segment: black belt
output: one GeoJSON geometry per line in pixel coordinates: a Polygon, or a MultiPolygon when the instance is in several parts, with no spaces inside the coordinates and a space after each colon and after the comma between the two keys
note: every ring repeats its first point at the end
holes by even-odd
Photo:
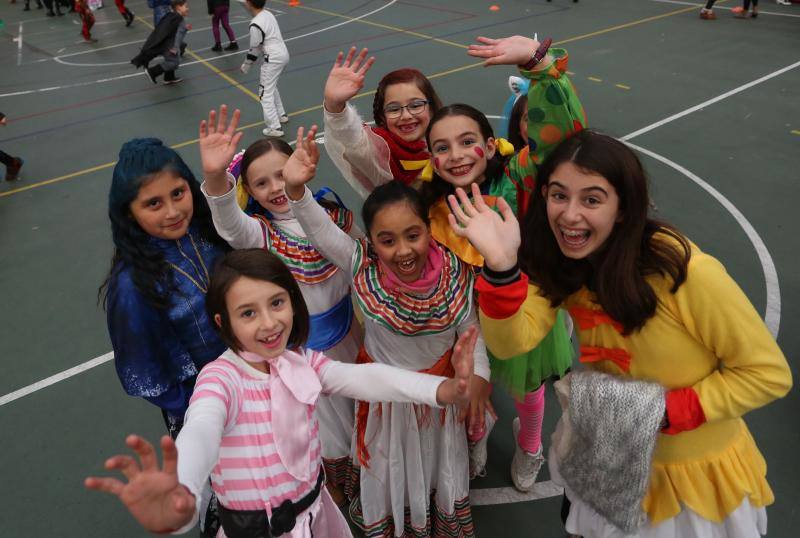
{"type": "Polygon", "coordinates": [[[269,520],[265,510],[233,510],[225,508],[220,502],[219,506],[220,519],[224,532],[228,538],[267,538],[276,537],[292,530],[296,523],[296,517],[309,508],[320,494],[324,478],[324,469],[320,468],[317,481],[314,489],[298,501],[294,503],[287,499],[277,508],[272,510],[272,516],[269,520]]]}

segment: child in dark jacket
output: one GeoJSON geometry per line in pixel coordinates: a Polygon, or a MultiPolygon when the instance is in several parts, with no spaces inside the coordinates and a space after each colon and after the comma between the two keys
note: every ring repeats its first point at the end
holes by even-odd
{"type": "Polygon", "coordinates": [[[175,72],[179,65],[185,47],[184,38],[191,25],[186,23],[185,18],[189,11],[189,6],[187,0],[172,0],[172,6],[173,10],[164,16],[145,42],[139,54],[130,61],[136,68],[144,66],[146,75],[155,85],[159,76],[164,75],[164,83],[169,85],[183,80],[176,77],[175,72]],[[164,60],[161,64],[151,67],[147,65],[157,56],[163,56],[164,60]]]}
{"type": "Polygon", "coordinates": [[[225,31],[229,40],[229,45],[224,49],[229,51],[238,50],[238,44],[234,33],[229,23],[229,14],[230,0],[207,0],[208,14],[212,16],[212,31],[215,43],[211,50],[217,52],[222,51],[220,31],[220,22],[225,31]]]}
{"type": "MultiPolygon", "coordinates": [[[[24,161],[18,157],[14,157],[0,150],[0,163],[3,163],[6,167],[5,181],[13,181],[19,179],[19,173],[24,161]]],[[[6,116],[0,111],[0,126],[6,126],[6,116]]]]}

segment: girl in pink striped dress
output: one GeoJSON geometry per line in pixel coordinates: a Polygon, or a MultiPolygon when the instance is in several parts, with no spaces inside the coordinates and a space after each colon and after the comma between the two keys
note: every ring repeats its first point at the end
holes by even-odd
{"type": "Polygon", "coordinates": [[[140,465],[130,456],[116,455],[105,462],[106,469],[119,469],[128,479],[127,484],[114,478],[86,478],[86,487],[115,494],[147,531],[160,533],[189,531],[196,523],[202,489],[209,477],[220,504],[222,527],[227,538],[262,538],[285,535],[295,538],[352,536],[347,523],[325,489],[315,404],[320,393],[336,393],[363,400],[419,403],[433,407],[469,403],[469,381],[473,368],[473,351],[478,333],[473,329],[460,337],[453,354],[454,377],[450,379],[417,373],[379,364],[353,365],[331,360],[321,353],[302,348],[309,331],[308,310],[291,272],[276,256],[259,248],[230,252],[215,268],[205,302],[229,350],[201,370],[185,419],[185,424],[175,443],[167,435],[160,440],[165,460],[159,469],[153,445],[131,434],[125,443],[139,455],[140,465]]]}

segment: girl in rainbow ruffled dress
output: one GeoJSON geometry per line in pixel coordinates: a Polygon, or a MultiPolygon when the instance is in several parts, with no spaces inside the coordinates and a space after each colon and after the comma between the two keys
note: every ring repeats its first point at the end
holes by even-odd
{"type": "MultiPolygon", "coordinates": [[[[406,369],[446,375],[452,374],[451,358],[454,341],[476,324],[473,302],[473,268],[431,238],[428,217],[417,191],[397,180],[374,188],[361,210],[367,237],[357,241],[335,226],[304,185],[313,178],[319,156],[314,140],[315,126],[305,138],[299,130],[296,150],[283,172],[292,209],[313,244],[329,259],[350,276],[356,301],[364,316],[365,338],[357,362],[390,364],[406,369]]],[[[457,409],[450,407],[442,411],[406,404],[380,404],[359,402],[353,456],[360,491],[349,506],[352,520],[369,536],[401,536],[408,531],[423,536],[474,536],[469,500],[468,449],[465,427],[457,409]]],[[[475,374],[470,382],[472,387],[485,385],[489,378],[488,360],[481,340],[475,348],[475,374]]],[[[475,397],[485,401],[487,394],[477,393],[475,397]]],[[[473,401],[471,409],[480,407],[473,401]]]]}
{"type": "MultiPolygon", "coordinates": [[[[217,232],[234,248],[263,248],[274,253],[288,266],[298,283],[311,316],[311,331],[306,347],[324,353],[335,360],[348,363],[355,362],[362,339],[360,326],[354,319],[349,276],[321,254],[309,241],[292,211],[285,194],[282,170],[293,150],[286,142],[276,139],[260,139],[234,158],[241,133],[235,133],[240,112],[236,109],[229,123],[227,107],[223,104],[218,112],[210,111],[208,120],[201,123],[200,148],[204,179],[201,189],[206,196],[217,232]],[[246,209],[242,210],[237,200],[238,193],[245,193],[241,200],[246,209]],[[240,174],[241,179],[238,189],[236,178],[240,174]]],[[[322,454],[329,488],[338,504],[344,501],[342,490],[347,476],[354,415],[354,401],[343,396],[321,396],[318,407],[321,427],[322,454]]],[[[363,235],[353,221],[352,213],[342,205],[323,202],[330,219],[340,229],[356,238],[363,235]]]]}

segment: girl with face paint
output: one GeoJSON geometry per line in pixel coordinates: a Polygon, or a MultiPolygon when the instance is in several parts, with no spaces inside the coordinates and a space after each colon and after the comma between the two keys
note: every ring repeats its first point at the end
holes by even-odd
{"type": "MultiPolygon", "coordinates": [[[[352,278],[355,300],[363,315],[365,336],[358,362],[391,364],[409,370],[448,373],[453,343],[475,324],[472,268],[443,246],[431,239],[428,216],[417,191],[396,180],[376,187],[368,197],[362,211],[367,239],[353,240],[329,221],[304,185],[313,177],[318,156],[312,132],[304,139],[299,131],[296,150],[283,169],[290,206],[314,245],[352,278]]],[[[370,536],[390,536],[402,534],[403,528],[430,529],[430,536],[456,535],[471,536],[474,532],[469,501],[469,461],[466,430],[457,410],[451,407],[442,412],[403,404],[381,405],[358,402],[353,462],[358,473],[360,493],[350,508],[355,523],[370,536]]],[[[470,380],[471,389],[487,386],[490,367],[480,338],[475,349],[475,373],[470,380]]],[[[469,407],[470,429],[480,422],[487,394],[476,390],[469,407]]]]}

